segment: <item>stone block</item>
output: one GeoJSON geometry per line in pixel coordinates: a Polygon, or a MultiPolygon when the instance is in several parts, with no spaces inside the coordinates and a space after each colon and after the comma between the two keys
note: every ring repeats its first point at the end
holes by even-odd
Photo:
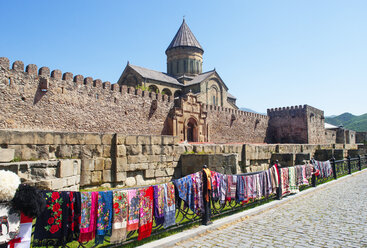
{"type": "Polygon", "coordinates": [[[125,148],[127,148],[126,151],[127,155],[137,155],[141,154],[142,150],[142,146],[140,145],[130,145],[125,148]]]}
{"type": "Polygon", "coordinates": [[[185,153],[186,150],[184,146],[182,145],[176,145],[174,146],[173,147],[173,153],[176,154],[181,154],[185,153]]]}
{"type": "Polygon", "coordinates": [[[159,155],[153,155],[149,156],[149,162],[154,162],[152,163],[159,162],[161,161],[161,156],[159,155]]]}
{"type": "Polygon", "coordinates": [[[105,159],[103,158],[97,158],[95,161],[95,170],[103,170],[104,168],[104,163],[105,159]]]}
{"type": "Polygon", "coordinates": [[[75,176],[80,175],[81,167],[81,161],[79,160],[73,160],[73,165],[74,169],[73,174],[75,176]]]}
{"type": "Polygon", "coordinates": [[[102,180],[102,171],[92,171],[91,178],[91,182],[94,184],[101,184],[102,180]]]}
{"type": "Polygon", "coordinates": [[[162,144],[162,140],[161,136],[151,136],[151,144],[154,145],[158,145],[162,144]]]}
{"type": "Polygon", "coordinates": [[[152,145],[151,147],[152,151],[152,154],[155,155],[160,155],[162,150],[162,146],[160,145],[152,145]]]}
{"type": "Polygon", "coordinates": [[[54,135],[51,133],[41,132],[38,132],[34,133],[35,144],[41,145],[43,144],[47,144],[51,145],[55,143],[54,140],[54,135]]]}
{"type": "Polygon", "coordinates": [[[144,145],[150,145],[151,143],[150,139],[152,138],[150,136],[146,136],[140,135],[141,136],[137,136],[137,144],[144,145]]]}
{"type": "Polygon", "coordinates": [[[162,144],[165,145],[172,145],[174,144],[174,140],[173,136],[168,136],[164,135],[166,136],[162,136],[162,144]]]}
{"type": "Polygon", "coordinates": [[[142,154],[145,155],[153,155],[153,153],[152,146],[150,145],[142,145],[142,154]]]}
{"type": "Polygon", "coordinates": [[[162,155],[172,155],[173,150],[172,146],[163,146],[162,149],[162,155]]]}
{"type": "Polygon", "coordinates": [[[52,189],[55,190],[61,189],[65,187],[66,185],[67,180],[62,178],[58,178],[60,179],[53,179],[52,182],[52,189]]]}
{"type": "Polygon", "coordinates": [[[9,162],[13,160],[14,159],[15,151],[14,149],[1,149],[0,147],[0,162],[9,162]]]}
{"type": "Polygon", "coordinates": [[[102,144],[101,136],[97,134],[86,134],[85,139],[85,144],[89,144],[98,145],[102,144]]]}
{"type": "Polygon", "coordinates": [[[116,158],[116,168],[117,172],[122,172],[127,171],[127,158],[125,157],[121,158],[116,158]]]}
{"type": "Polygon", "coordinates": [[[136,170],[145,170],[149,168],[149,164],[147,163],[139,163],[141,164],[136,164],[136,170]]]}
{"type": "Polygon", "coordinates": [[[137,136],[126,136],[125,143],[127,145],[136,145],[137,143],[137,136]]]}
{"type": "Polygon", "coordinates": [[[102,156],[105,157],[111,157],[111,146],[109,145],[104,145],[102,146],[103,152],[102,156]]]}
{"type": "Polygon", "coordinates": [[[126,156],[126,146],[124,145],[117,145],[117,157],[122,157],[126,156]]]}
{"type": "Polygon", "coordinates": [[[203,149],[204,153],[210,154],[214,154],[215,152],[215,148],[213,146],[209,145],[205,145],[204,147],[203,145],[203,149]]]}
{"type": "Polygon", "coordinates": [[[154,178],[155,176],[155,170],[151,169],[147,169],[149,170],[145,170],[144,173],[145,178],[154,178]]]}
{"type": "Polygon", "coordinates": [[[157,169],[155,172],[155,177],[162,177],[167,176],[167,174],[165,170],[163,169],[157,169]]]}
{"type": "Polygon", "coordinates": [[[104,169],[107,170],[111,170],[112,166],[112,160],[110,158],[106,158],[108,159],[105,159],[104,165],[104,169]]]}
{"type": "Polygon", "coordinates": [[[137,164],[141,163],[148,162],[148,157],[143,155],[131,155],[127,156],[128,165],[129,164],[137,164]]]}
{"type": "Polygon", "coordinates": [[[193,151],[196,153],[202,153],[203,151],[203,147],[200,145],[193,145],[193,151]]]}
{"type": "Polygon", "coordinates": [[[67,158],[72,156],[72,146],[66,145],[60,145],[58,146],[57,147],[55,152],[55,156],[59,158],[67,158]]]}
{"type": "Polygon", "coordinates": [[[19,132],[15,131],[10,133],[10,137],[9,144],[20,144],[18,145],[25,144],[35,144],[35,141],[34,132],[19,132]]]}
{"type": "Polygon", "coordinates": [[[52,187],[52,180],[41,180],[43,181],[39,181],[35,183],[35,186],[40,189],[46,190],[50,190],[54,189],[52,187]]]}
{"type": "Polygon", "coordinates": [[[81,169],[82,171],[86,170],[91,171],[95,169],[95,160],[93,159],[82,159],[81,162],[81,169]]]}
{"type": "Polygon", "coordinates": [[[116,174],[116,178],[117,182],[123,182],[125,181],[127,177],[127,173],[125,172],[119,172],[117,173],[116,174]]]}
{"type": "Polygon", "coordinates": [[[126,186],[131,187],[136,185],[136,181],[135,177],[130,177],[126,178],[126,182],[125,180],[126,186]]]}
{"type": "Polygon", "coordinates": [[[167,175],[170,176],[174,175],[174,168],[166,168],[165,170],[167,175]]]}
{"type": "Polygon", "coordinates": [[[111,170],[103,170],[103,182],[111,182],[112,180],[112,175],[111,170]]]}
{"type": "Polygon", "coordinates": [[[126,136],[121,134],[117,134],[116,137],[116,145],[125,145],[126,136]]]}
{"type": "Polygon", "coordinates": [[[181,141],[179,136],[175,136],[174,135],[173,140],[174,145],[178,145],[176,144],[180,143],[180,141],[181,141]]]}
{"type": "Polygon", "coordinates": [[[61,178],[69,177],[74,175],[74,160],[60,160],[59,171],[58,175],[59,175],[60,179],[61,178]]]}
{"type": "Polygon", "coordinates": [[[74,177],[70,177],[65,180],[67,180],[66,185],[68,186],[72,186],[76,184],[76,176],[72,176],[74,177]]]}
{"type": "Polygon", "coordinates": [[[33,168],[35,167],[31,168],[31,173],[32,177],[34,176],[38,178],[48,179],[55,178],[56,178],[57,171],[56,168],[33,168]]]}
{"type": "Polygon", "coordinates": [[[111,145],[112,143],[112,139],[113,141],[114,134],[103,134],[101,140],[102,140],[102,144],[105,145],[111,145]]]}
{"type": "Polygon", "coordinates": [[[80,181],[80,185],[83,186],[90,185],[91,183],[91,181],[92,171],[81,171],[80,181]]]}
{"type": "Polygon", "coordinates": [[[66,135],[66,143],[70,145],[77,144],[85,144],[85,135],[81,133],[71,133],[66,135]]]}

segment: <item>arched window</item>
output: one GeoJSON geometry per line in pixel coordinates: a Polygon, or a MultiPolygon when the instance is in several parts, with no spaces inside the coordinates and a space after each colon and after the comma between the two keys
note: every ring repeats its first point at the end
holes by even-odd
{"type": "Polygon", "coordinates": [[[182,97],[182,91],[181,90],[177,90],[176,92],[175,90],[174,97],[174,98],[181,97],[182,97]]]}
{"type": "Polygon", "coordinates": [[[165,88],[162,90],[162,94],[165,95],[172,96],[172,92],[167,88],[165,88]]]}
{"type": "Polygon", "coordinates": [[[159,90],[157,86],[155,85],[151,85],[148,87],[148,91],[151,92],[155,93],[159,93],[159,90]]]}

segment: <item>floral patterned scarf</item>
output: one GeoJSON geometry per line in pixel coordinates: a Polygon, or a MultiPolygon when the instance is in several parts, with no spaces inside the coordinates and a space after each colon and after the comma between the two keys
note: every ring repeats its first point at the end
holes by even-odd
{"type": "Polygon", "coordinates": [[[289,186],[289,169],[287,168],[281,168],[281,183],[282,195],[285,195],[290,193],[289,186]]]}
{"type": "Polygon", "coordinates": [[[139,224],[138,236],[138,240],[141,240],[150,236],[151,235],[153,220],[153,193],[154,191],[152,186],[149,187],[140,189],[140,198],[139,205],[140,209],[139,211],[140,215],[139,224]]]}
{"type": "Polygon", "coordinates": [[[237,176],[235,175],[228,175],[227,178],[228,178],[227,189],[227,197],[226,195],[227,201],[235,200],[236,196],[237,178],[237,176]]]}
{"type": "Polygon", "coordinates": [[[168,182],[170,183],[164,184],[164,198],[165,202],[164,209],[164,228],[166,228],[175,224],[175,214],[176,210],[175,205],[175,190],[174,185],[172,182],[168,182]]]}
{"type": "Polygon", "coordinates": [[[127,191],[119,190],[115,190],[117,191],[113,191],[113,210],[112,231],[110,242],[113,244],[120,243],[126,240],[126,231],[128,212],[128,193],[127,191]]]}
{"type": "Polygon", "coordinates": [[[204,211],[203,186],[203,173],[201,170],[200,172],[194,173],[192,176],[192,186],[193,184],[192,190],[192,195],[191,199],[193,199],[193,211],[198,215],[199,215],[204,211]]]}
{"type": "Polygon", "coordinates": [[[112,218],[113,212],[112,207],[113,195],[112,191],[103,191],[98,193],[98,200],[97,221],[97,228],[95,240],[95,244],[102,244],[104,241],[104,237],[109,235],[111,234],[112,226],[112,218]]]}
{"type": "Polygon", "coordinates": [[[138,229],[139,225],[139,191],[136,189],[130,189],[132,190],[128,190],[128,205],[129,211],[128,209],[128,214],[127,231],[133,231],[138,229]]]}
{"type": "Polygon", "coordinates": [[[187,176],[173,181],[178,191],[178,194],[181,199],[184,200],[188,207],[190,207],[190,209],[194,211],[193,206],[195,205],[193,205],[191,197],[192,197],[192,180],[191,175],[189,175],[187,176]]]}
{"type": "Polygon", "coordinates": [[[98,192],[81,192],[81,214],[80,229],[79,242],[86,242],[95,239],[96,227],[97,208],[98,204],[98,192]]]}
{"type": "Polygon", "coordinates": [[[155,185],[153,186],[154,192],[154,212],[155,222],[157,226],[160,225],[162,225],[164,222],[164,217],[165,199],[165,194],[164,185],[162,184],[160,185],[155,185]]]}
{"type": "Polygon", "coordinates": [[[289,175],[289,187],[290,193],[298,193],[299,191],[299,187],[297,185],[296,172],[295,167],[289,167],[288,169],[289,175]]]}
{"type": "Polygon", "coordinates": [[[35,227],[34,236],[33,246],[42,246],[46,243],[53,242],[52,245],[58,246],[62,246],[66,242],[68,234],[68,219],[69,211],[68,206],[70,203],[70,196],[67,192],[43,191],[44,198],[46,199],[46,208],[41,215],[37,218],[35,227]]]}
{"type": "Polygon", "coordinates": [[[237,176],[237,183],[236,196],[236,200],[237,202],[241,202],[245,200],[244,195],[245,186],[244,185],[244,176],[237,176]]]}

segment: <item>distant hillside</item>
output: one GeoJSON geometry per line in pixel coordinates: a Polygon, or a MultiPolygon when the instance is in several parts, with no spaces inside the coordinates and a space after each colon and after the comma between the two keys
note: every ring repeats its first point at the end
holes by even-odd
{"type": "Polygon", "coordinates": [[[266,115],[265,113],[260,113],[251,109],[243,107],[239,108],[239,110],[246,111],[246,112],[250,112],[259,114],[266,115]]]}
{"type": "Polygon", "coordinates": [[[327,117],[325,118],[325,122],[337,126],[343,125],[345,127],[344,128],[361,132],[367,132],[367,114],[359,115],[361,116],[356,116],[350,113],[343,113],[343,114],[333,117],[327,117]]]}

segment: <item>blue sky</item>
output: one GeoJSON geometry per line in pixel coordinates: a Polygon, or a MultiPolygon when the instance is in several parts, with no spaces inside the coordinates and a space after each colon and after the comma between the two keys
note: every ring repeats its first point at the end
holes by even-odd
{"type": "Polygon", "coordinates": [[[263,113],[269,108],[307,104],[323,110],[326,116],[350,112],[357,115],[367,113],[366,101],[367,93],[367,0],[289,0],[249,1],[245,0],[233,1],[178,1],[174,0],[160,1],[47,1],[30,1],[0,1],[1,16],[0,57],[8,57],[10,61],[21,60],[26,64],[35,64],[39,67],[48,66],[51,70],[57,69],[116,83],[128,60],[132,64],[160,71],[166,72],[166,56],[164,52],[180,26],[183,16],[204,50],[203,71],[215,68],[229,88],[230,93],[237,96],[237,106],[250,108],[263,113]]]}

